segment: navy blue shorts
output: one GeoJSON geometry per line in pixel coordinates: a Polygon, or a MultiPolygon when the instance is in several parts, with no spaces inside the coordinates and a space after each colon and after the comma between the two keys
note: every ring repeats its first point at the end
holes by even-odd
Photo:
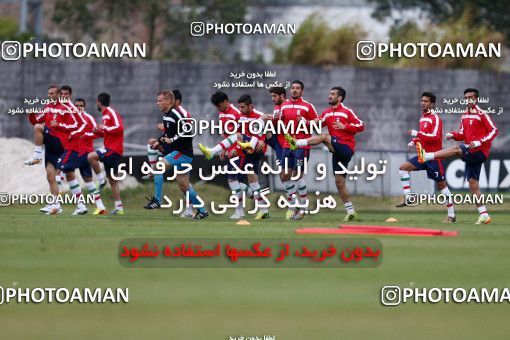
{"type": "Polygon", "coordinates": [[[271,138],[267,139],[266,137],[266,143],[274,150],[276,157],[277,165],[283,165],[284,160],[283,159],[283,150],[284,150],[278,140],[278,136],[276,134],[272,134],[271,138]]]}
{"type": "Polygon", "coordinates": [[[445,173],[444,169],[445,169],[444,165],[443,160],[430,160],[423,163],[418,163],[418,156],[415,156],[407,160],[416,167],[418,171],[426,170],[428,178],[433,180],[436,182],[440,182],[445,180],[445,173]]]}
{"type": "Polygon", "coordinates": [[[303,169],[305,159],[308,160],[310,152],[310,149],[305,149],[301,148],[294,150],[287,148],[283,149],[282,166],[284,169],[286,161],[289,169],[295,170],[299,168],[303,174],[304,168],[303,169]]]}
{"type": "Polygon", "coordinates": [[[49,163],[53,165],[57,170],[59,167],[58,160],[60,156],[64,153],[64,150],[61,142],[59,138],[50,134],[48,128],[44,126],[43,137],[43,142],[45,146],[45,167],[49,163]]]}
{"type": "Polygon", "coordinates": [[[77,151],[69,150],[64,150],[64,153],[59,157],[58,162],[58,169],[62,170],[65,173],[71,172],[75,170],[78,166],[79,153],[77,151]]]}
{"type": "MultiPolygon", "coordinates": [[[[340,143],[335,137],[331,137],[331,142],[334,150],[332,159],[333,171],[341,171],[342,169],[339,164],[339,163],[343,165],[347,170],[348,165],[354,154],[351,148],[345,144],[340,143]]],[[[346,174],[342,174],[340,175],[346,177],[346,174]]]]}
{"type": "Polygon", "coordinates": [[[113,173],[115,175],[119,174],[118,173],[118,166],[120,165],[121,161],[121,155],[109,149],[105,148],[102,148],[95,151],[98,155],[101,162],[103,162],[105,169],[106,174],[109,176],[113,173]]]}
{"type": "Polygon", "coordinates": [[[467,146],[462,144],[463,145],[459,145],[464,155],[460,158],[466,163],[465,168],[465,173],[464,175],[466,180],[473,178],[478,181],[481,170],[482,164],[486,161],[486,157],[482,151],[470,152],[468,151],[470,150],[467,146]]]}
{"type": "Polygon", "coordinates": [[[82,178],[88,177],[92,177],[92,170],[87,158],[88,154],[89,153],[84,153],[80,155],[79,156],[78,161],[77,168],[79,168],[82,178]]]}

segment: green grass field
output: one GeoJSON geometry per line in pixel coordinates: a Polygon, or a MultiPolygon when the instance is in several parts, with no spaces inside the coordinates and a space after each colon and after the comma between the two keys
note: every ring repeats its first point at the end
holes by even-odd
{"type": "MultiPolygon", "coordinates": [[[[273,212],[271,220],[238,227],[226,217],[214,216],[207,220],[194,222],[170,216],[169,210],[145,211],[140,207],[143,203],[143,190],[124,192],[126,216],[69,216],[73,208],[67,206],[62,216],[44,216],[38,212],[38,207],[17,206],[0,208],[0,286],[9,287],[129,287],[129,304],[5,304],[0,307],[1,338],[74,339],[83,338],[122,339],[227,339],[231,336],[251,336],[276,335],[276,339],[314,339],[367,338],[402,339],[459,338],[471,339],[488,338],[508,338],[510,311],[509,304],[407,304],[396,307],[385,307],[380,304],[380,288],[385,285],[399,285],[403,287],[510,287],[510,216],[508,206],[500,207],[491,214],[494,222],[486,226],[475,226],[477,211],[471,207],[458,211],[458,223],[451,225],[443,225],[444,210],[404,209],[387,209],[392,201],[358,197],[353,200],[366,224],[387,225],[382,221],[391,216],[400,220],[395,225],[451,229],[461,231],[460,237],[441,238],[393,236],[377,237],[384,245],[384,258],[381,266],[374,269],[218,269],[123,268],[117,260],[117,247],[120,240],[129,237],[296,237],[293,230],[298,227],[336,227],[344,213],[340,208],[292,223],[283,221],[283,213],[273,212]]],[[[212,187],[206,190],[201,187],[202,196],[208,199],[225,195],[224,189],[212,187]]]]}

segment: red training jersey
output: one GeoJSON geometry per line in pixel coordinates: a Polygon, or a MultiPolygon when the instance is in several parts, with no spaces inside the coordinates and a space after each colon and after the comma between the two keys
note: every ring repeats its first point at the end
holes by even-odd
{"type": "Polygon", "coordinates": [[[442,140],[443,136],[442,129],[442,121],[436,113],[431,112],[428,110],[423,112],[419,122],[419,129],[417,137],[413,138],[413,142],[420,142],[423,148],[428,152],[434,152],[438,151],[442,149],[442,140]]]}
{"type": "Polygon", "coordinates": [[[117,153],[122,156],[123,154],[124,129],[122,120],[119,114],[109,106],[102,111],[102,130],[96,135],[104,136],[104,147],[113,151],[117,153]]]}
{"type": "Polygon", "coordinates": [[[98,137],[92,132],[93,130],[97,125],[94,119],[91,115],[84,111],[81,114],[86,123],[86,128],[85,126],[84,132],[81,138],[82,138],[81,145],[81,149],[80,153],[89,153],[94,151],[93,140],[98,137]]]}

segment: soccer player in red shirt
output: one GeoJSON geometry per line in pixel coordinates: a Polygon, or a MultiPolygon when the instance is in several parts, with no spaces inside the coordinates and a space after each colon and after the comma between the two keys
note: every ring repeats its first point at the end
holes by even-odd
{"type": "Polygon", "coordinates": [[[97,188],[92,176],[92,169],[88,160],[88,154],[94,151],[93,142],[95,138],[99,137],[92,132],[97,125],[94,118],[90,114],[86,112],[86,104],[85,100],[81,98],[77,98],[74,102],[75,107],[76,107],[85,123],[85,128],[81,137],[81,148],[77,166],[84,181],[89,194],[93,194],[95,199],[96,209],[93,213],[93,215],[103,215],[108,213],[103,203],[99,193],[95,193],[97,188]]]}
{"type": "MultiPolygon", "coordinates": [[[[239,120],[239,124],[244,125],[244,135],[238,136],[238,138],[243,138],[250,142],[254,140],[256,145],[263,138],[262,133],[258,134],[254,131],[259,127],[260,129],[264,124],[263,118],[265,114],[259,111],[254,108],[251,96],[247,94],[244,94],[239,97],[238,102],[239,109],[241,113],[239,120]],[[258,121],[258,126],[255,126],[254,121],[258,121]]],[[[243,150],[238,152],[240,159],[240,168],[244,169],[247,164],[252,164],[254,174],[248,174],[247,177],[248,184],[253,196],[253,199],[260,203],[264,203],[260,194],[261,188],[258,179],[259,163],[268,147],[265,147],[259,151],[254,148],[249,151],[243,150]]],[[[255,219],[259,220],[269,218],[270,214],[267,208],[260,207],[255,219]]],[[[238,176],[239,182],[241,182],[241,176],[238,176]]]]}
{"type": "MultiPolygon", "coordinates": [[[[82,137],[85,131],[86,126],[86,122],[83,118],[79,110],[72,102],[72,88],[67,85],[61,86],[61,97],[66,108],[67,121],[65,124],[61,123],[57,125],[57,129],[61,130],[63,137],[64,152],[59,158],[58,164],[59,168],[65,175],[71,192],[78,200],[82,200],[82,194],[79,182],[75,174],[75,169],[80,168],[80,154],[82,150],[82,137]]],[[[78,201],[77,207],[72,215],[82,215],[87,213],[86,205],[82,202],[78,201]]]]}
{"type": "MultiPolygon", "coordinates": [[[[481,192],[479,186],[479,177],[482,165],[487,159],[489,155],[492,142],[499,132],[489,115],[477,105],[479,95],[479,91],[474,88],[469,88],[464,91],[464,97],[468,103],[465,111],[461,117],[460,129],[456,132],[451,132],[446,134],[446,139],[452,139],[456,141],[464,141],[465,143],[434,152],[427,152],[421,143],[416,143],[416,148],[418,155],[418,162],[423,163],[431,160],[442,159],[453,157],[460,157],[466,163],[465,172],[465,177],[469,183],[469,187],[472,193],[477,196],[481,196],[481,192]]],[[[476,224],[487,224],[492,221],[484,205],[477,203],[479,217],[476,224]]]]}
{"type": "Polygon", "coordinates": [[[201,143],[198,144],[199,148],[202,152],[207,160],[213,159],[214,155],[220,154],[222,158],[228,153],[230,153],[237,148],[237,133],[229,134],[225,133],[225,131],[229,130],[236,126],[241,114],[238,108],[229,102],[228,95],[220,91],[216,91],[211,97],[212,104],[218,109],[218,113],[221,125],[224,132],[222,141],[213,147],[209,148],[201,143]]]}
{"type": "MultiPolygon", "coordinates": [[[[293,150],[299,147],[320,145],[321,143],[325,144],[333,155],[332,161],[333,165],[333,171],[341,171],[340,162],[346,169],[354,153],[355,149],[355,134],[364,131],[364,124],[351,109],[343,105],[346,96],[346,92],[342,87],[338,86],[332,88],[329,93],[328,102],[330,107],[324,110],[319,119],[327,126],[329,134],[323,134],[303,139],[297,139],[288,135],[285,136],[287,141],[293,150]]],[[[345,182],[346,174],[335,174],[335,182],[346,211],[345,221],[359,220],[359,217],[353,206],[345,182]]]]}
{"type": "MultiPolygon", "coordinates": [[[[299,195],[299,203],[304,206],[308,202],[306,182],[303,177],[305,159],[307,160],[309,156],[310,146],[301,146],[292,150],[289,144],[286,140],[283,146],[283,154],[282,158],[284,170],[284,174],[282,177],[288,197],[292,197],[295,192],[297,186],[297,191],[299,195]],[[297,181],[292,181],[291,177],[297,174],[299,170],[301,174],[297,181]]],[[[299,79],[292,82],[290,91],[291,97],[280,106],[280,119],[288,126],[293,126],[296,133],[291,132],[290,134],[293,138],[300,139],[310,138],[311,134],[298,131],[300,121],[310,122],[317,118],[317,113],[313,105],[302,98],[304,90],[304,84],[299,79]]],[[[297,208],[293,211],[289,209],[286,213],[285,220],[295,219],[302,219],[305,214],[305,210],[297,208]]]]}
{"type": "MultiPolygon", "coordinates": [[[[420,171],[425,170],[429,179],[431,179],[435,181],[440,192],[448,197],[447,206],[447,217],[445,222],[451,223],[456,221],[451,193],[447,185],[445,178],[444,164],[442,160],[431,160],[424,163],[420,163],[417,156],[414,156],[400,166],[399,173],[404,194],[403,199],[395,206],[400,208],[408,205],[408,195],[411,191],[410,186],[410,171],[420,171]]],[[[432,151],[437,151],[442,149],[442,121],[437,114],[433,112],[434,107],[436,100],[436,96],[432,93],[428,92],[424,92],[421,97],[422,114],[419,123],[419,130],[409,130],[408,132],[413,138],[407,147],[414,148],[416,143],[420,143],[426,149],[432,151]]]]}
{"type": "Polygon", "coordinates": [[[102,124],[98,125],[93,129],[93,133],[104,138],[104,146],[88,154],[88,158],[89,162],[97,176],[99,181],[99,186],[96,192],[100,192],[106,184],[105,176],[101,171],[99,161],[103,162],[105,169],[106,175],[110,184],[115,203],[115,208],[109,213],[112,215],[124,215],[124,210],[120,194],[119,182],[113,178],[112,174],[117,174],[123,153],[124,129],[122,120],[120,116],[110,105],[110,95],[107,93],[99,93],[97,101],[97,110],[102,113],[102,124]]]}

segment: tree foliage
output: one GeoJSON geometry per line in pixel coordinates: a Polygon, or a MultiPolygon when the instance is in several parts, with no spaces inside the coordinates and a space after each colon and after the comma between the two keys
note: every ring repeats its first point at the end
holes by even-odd
{"type": "Polygon", "coordinates": [[[499,0],[495,1],[491,0],[368,0],[376,5],[373,16],[380,20],[392,18],[393,12],[414,9],[418,9],[427,14],[432,21],[437,24],[441,24],[447,21],[458,19],[463,15],[468,7],[470,11],[470,25],[477,26],[481,25],[488,28],[492,31],[498,31],[503,33],[507,42],[510,41],[510,0],[499,0]]]}

